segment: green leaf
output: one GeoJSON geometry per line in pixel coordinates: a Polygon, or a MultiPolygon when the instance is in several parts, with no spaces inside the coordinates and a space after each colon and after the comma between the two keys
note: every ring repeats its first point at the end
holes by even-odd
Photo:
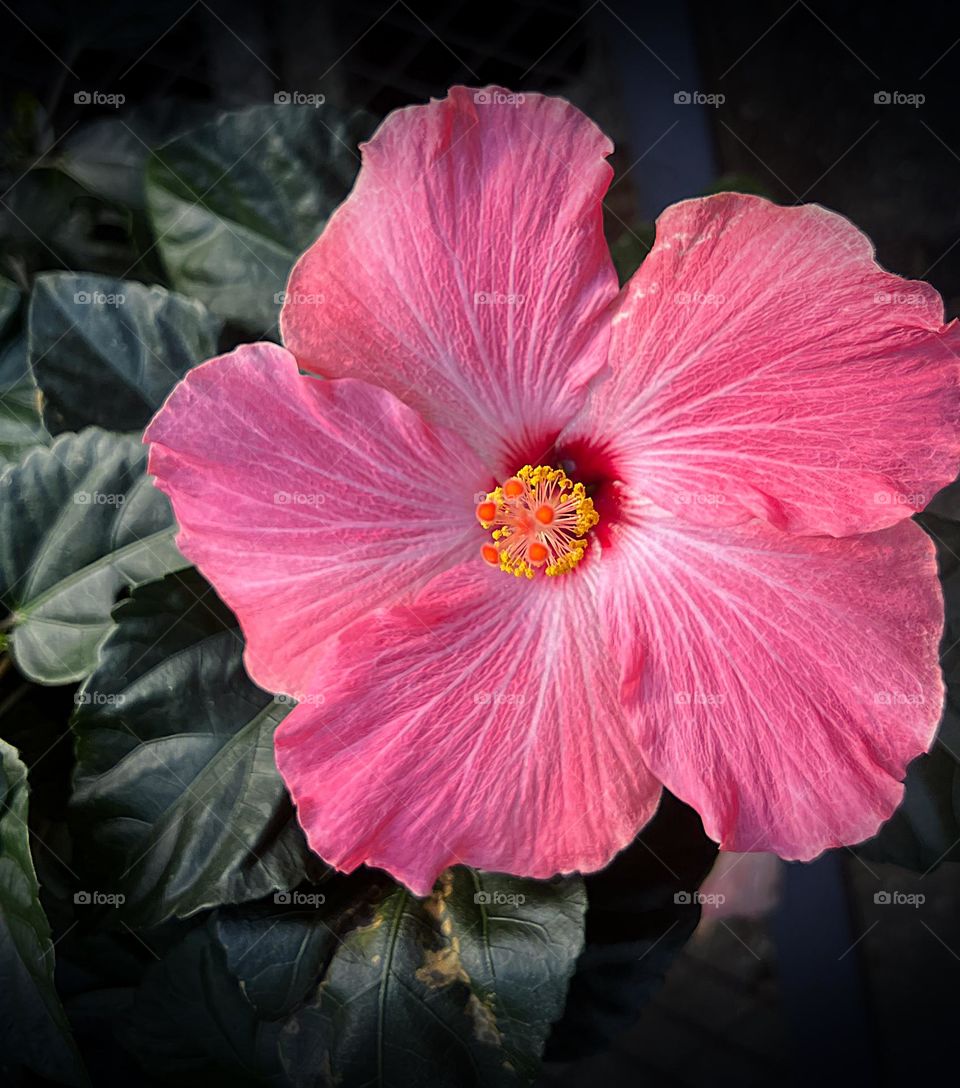
{"type": "Polygon", "coordinates": [[[207,120],[213,114],[210,106],[165,95],[161,100],[149,100],[136,106],[125,102],[121,116],[97,116],[67,132],[57,146],[57,153],[51,160],[58,168],[96,196],[128,207],[137,213],[145,212],[145,170],[151,150],[172,137],[207,120]]]}
{"type": "Polygon", "coordinates": [[[100,197],[142,211],[144,203],[143,176],[149,149],[128,124],[129,114],[123,117],[98,117],[72,130],[62,141],[60,154],[54,160],[58,168],[90,192],[100,197]]]}
{"type": "Polygon", "coordinates": [[[221,904],[242,902],[295,886],[307,876],[319,877],[325,868],[308,849],[273,758],[273,733],[290,708],[289,700],[272,698],[249,681],[242,664],[243,645],[236,619],[193,570],[138,589],[114,610],[115,627],[102,646],[99,666],[82,687],[73,723],[77,739],[77,770],[72,803],[81,861],[102,887],[126,897],[117,915],[130,925],[149,925],[221,904]]]}
{"type": "Polygon", "coordinates": [[[80,680],[94,668],[99,645],[110,626],[110,611],[121,589],[160,578],[187,565],[174,544],[175,527],[168,502],[144,473],[147,452],[137,438],[111,434],[92,428],[79,435],[61,435],[49,449],[35,449],[0,479],[0,602],[12,615],[11,649],[17,665],[26,676],[41,683],[60,684],[80,680]]]}
{"type": "Polygon", "coordinates": [[[175,288],[202,301],[217,314],[263,335],[275,325],[279,310],[279,298],[296,257],[316,239],[333,210],[346,197],[358,167],[357,142],[368,126],[361,118],[346,120],[330,116],[327,106],[312,108],[290,104],[254,107],[225,115],[164,145],[154,156],[147,169],[147,202],[162,256],[175,288]]]}
{"type": "MultiPolygon", "coordinates": [[[[37,875],[48,894],[44,905],[50,911],[51,869],[57,882],[70,874],[60,861],[65,801],[73,759],[71,734],[66,726],[73,708],[73,694],[70,687],[43,686],[24,680],[8,660],[0,663],[0,737],[17,748],[21,761],[27,766],[30,777],[30,807],[32,827],[38,830],[46,849],[38,850],[36,858],[37,875]]],[[[50,914],[51,927],[59,933],[69,926],[69,921],[62,928],[57,914],[50,914]]],[[[58,960],[62,946],[58,945],[58,960]]]]}
{"type": "Polygon", "coordinates": [[[82,186],[59,170],[43,168],[27,160],[18,172],[21,176],[0,205],[0,236],[5,251],[13,255],[11,259],[30,273],[63,266],[126,275],[140,260],[142,244],[135,234],[134,221],[129,210],[93,196],[82,186]]]}
{"type": "Polygon", "coordinates": [[[20,293],[15,284],[0,276],[0,335],[6,334],[19,308],[20,293]]]}
{"type": "Polygon", "coordinates": [[[27,823],[28,793],[26,770],[15,749],[0,739],[0,984],[4,1013],[0,1018],[0,1077],[5,1085],[25,1082],[24,1069],[60,1084],[84,1085],[87,1081],[54,985],[54,957],[49,926],[39,901],[39,888],[29,848],[27,823]]]}
{"type": "Polygon", "coordinates": [[[117,1034],[155,1083],[208,1088],[242,1088],[285,1084],[276,1047],[279,1025],[262,1020],[248,999],[240,982],[229,972],[223,950],[204,928],[189,933],[181,943],[149,969],[135,995],[132,1009],[122,1016],[117,1034]]]}
{"type": "Polygon", "coordinates": [[[367,916],[339,938],[312,1000],[286,1021],[280,1048],[290,1080],[298,1088],[319,1088],[331,1082],[349,1088],[372,1084],[413,1088],[418,1085],[457,1088],[526,1084],[534,1080],[550,1023],[560,1015],[570,975],[582,944],[585,895],[579,878],[537,882],[460,868],[444,873],[433,895],[420,902],[403,889],[388,890],[367,916]]]}
{"type": "Polygon", "coordinates": [[[146,1088],[150,1082],[132,1056],[119,1046],[117,1028],[132,1007],[136,990],[145,979],[147,971],[172,950],[194,926],[183,922],[171,922],[162,927],[138,932],[123,927],[111,929],[97,924],[97,906],[75,902],[76,884],[75,880],[66,897],[55,898],[46,888],[44,900],[54,932],[60,934],[57,944],[57,984],[63,1005],[93,1084],[99,1088],[146,1088]]]}
{"type": "Polygon", "coordinates": [[[0,471],[21,458],[26,451],[34,446],[49,444],[50,437],[42,423],[40,411],[40,397],[27,360],[26,337],[20,334],[17,327],[21,296],[17,287],[9,281],[0,277],[0,356],[0,471]]]}
{"type": "Polygon", "coordinates": [[[539,1055],[550,1021],[560,1014],[568,979],[582,942],[585,899],[580,878],[539,882],[458,869],[444,873],[433,895],[419,901],[378,873],[363,870],[257,904],[220,909],[145,977],[121,1036],[153,1076],[189,1084],[260,1083],[358,1088],[362,1085],[500,1088],[530,1083],[539,1068],[539,1055]]]}
{"type": "Polygon", "coordinates": [[[253,905],[218,910],[209,921],[209,930],[223,950],[229,970],[242,982],[246,996],[264,1020],[283,1020],[311,999],[340,941],[352,928],[369,923],[378,903],[397,886],[384,874],[363,868],[352,874],[332,873],[321,887],[307,885],[253,905]]]}
{"type": "Polygon", "coordinates": [[[143,429],[176,383],[190,368],[216,354],[221,323],[199,303],[157,287],[90,274],[50,273],[36,278],[29,311],[29,351],[31,367],[45,398],[44,411],[47,425],[53,433],[94,425],[120,431],[143,429]]]}
{"type": "Polygon", "coordinates": [[[17,461],[32,447],[49,444],[50,437],[41,419],[39,392],[28,366],[26,336],[16,336],[0,348],[0,470],[17,461]]]}
{"type": "Polygon", "coordinates": [[[653,246],[655,234],[654,223],[640,222],[630,229],[624,224],[617,223],[611,224],[608,233],[610,251],[621,285],[625,285],[637,270],[653,246]]]}

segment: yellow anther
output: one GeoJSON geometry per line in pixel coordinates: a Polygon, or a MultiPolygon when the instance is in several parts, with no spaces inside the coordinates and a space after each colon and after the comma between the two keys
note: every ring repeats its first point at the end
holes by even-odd
{"type": "Polygon", "coordinates": [[[537,571],[553,576],[570,572],[583,558],[588,542],[586,535],[600,520],[582,483],[573,483],[562,470],[543,465],[526,465],[499,487],[490,492],[477,508],[478,518],[485,529],[492,529],[493,544],[483,544],[482,555],[487,562],[496,565],[492,549],[497,549],[500,570],[518,577],[533,578],[537,571]]]}

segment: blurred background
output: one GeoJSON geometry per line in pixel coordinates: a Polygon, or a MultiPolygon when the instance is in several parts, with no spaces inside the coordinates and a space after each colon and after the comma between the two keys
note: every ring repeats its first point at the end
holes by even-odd
{"type": "MultiPolygon", "coordinates": [[[[657,214],[675,200],[726,188],[760,193],[782,203],[817,201],[848,216],[875,241],[881,263],[901,275],[928,280],[942,293],[950,318],[960,313],[960,12],[953,2],[890,8],[868,3],[780,0],[763,5],[565,0],[467,3],[463,0],[352,0],[349,4],[154,0],[149,4],[0,1],[2,72],[0,170],[0,274],[26,287],[37,271],[85,268],[152,282],[163,277],[160,258],[143,223],[142,177],[148,149],[226,109],[274,103],[279,95],[324,95],[323,109],[361,116],[367,131],[391,109],[442,94],[453,83],[500,83],[512,90],[562,93],[594,117],[616,142],[615,180],[605,206],[608,236],[624,279],[637,267],[650,244],[657,214]]],[[[601,1077],[608,1086],[796,1083],[893,1084],[950,1066],[960,981],[959,776],[960,733],[951,702],[938,746],[912,768],[905,806],[873,844],[829,855],[811,865],[787,865],[763,856],[722,856],[703,890],[703,918],[681,953],[662,964],[665,981],[612,1043],[589,1057],[554,1039],[543,1083],[573,1086],[601,1077]]],[[[938,542],[948,601],[944,662],[948,678],[955,668],[960,611],[954,589],[960,506],[947,493],[923,523],[938,542]]],[[[655,932],[644,954],[658,955],[655,932]]]]}

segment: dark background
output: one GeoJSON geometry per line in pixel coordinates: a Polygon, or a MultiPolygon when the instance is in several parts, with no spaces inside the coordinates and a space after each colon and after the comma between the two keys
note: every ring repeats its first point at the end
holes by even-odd
{"type": "MultiPolygon", "coordinates": [[[[148,281],[159,276],[156,253],[136,251],[136,233],[109,202],[69,189],[50,164],[97,119],[124,118],[129,154],[223,108],[271,101],[279,89],[325,94],[328,101],[380,117],[393,108],[442,94],[450,84],[500,82],[512,90],[563,93],[597,119],[617,142],[616,179],[607,202],[608,235],[624,275],[642,259],[657,213],[674,200],[725,187],[757,191],[781,202],[817,201],[848,216],[874,239],[881,263],[899,274],[929,280],[944,296],[949,316],[960,314],[960,13],[952,2],[891,6],[862,3],[652,4],[558,0],[542,4],[356,0],[341,4],[156,0],[151,5],[0,2],[2,73],[0,171],[0,273],[25,284],[41,269],[115,266],[130,276],[148,281]],[[125,96],[119,111],[75,102],[76,92],[92,89],[125,96]],[[716,106],[675,101],[684,91],[724,97],[716,106]],[[883,94],[924,97],[919,105],[876,101],[883,94]]],[[[601,1077],[609,1086],[797,1083],[892,1084],[950,1068],[960,981],[960,916],[956,862],[924,857],[915,873],[844,850],[809,866],[781,867],[777,905],[770,913],[705,922],[671,969],[665,986],[613,1048],[585,1063],[551,1062],[545,1080],[573,1086],[601,1077]],[[873,901],[882,889],[926,895],[923,907],[899,909],[873,901]]],[[[119,185],[132,184],[116,145],[104,145],[103,167],[119,185]]],[[[953,555],[949,525],[937,527],[945,560],[953,555]]]]}

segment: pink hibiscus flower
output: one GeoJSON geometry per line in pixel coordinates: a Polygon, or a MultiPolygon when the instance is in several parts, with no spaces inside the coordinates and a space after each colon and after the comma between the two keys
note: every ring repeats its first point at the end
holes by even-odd
{"type": "Polygon", "coordinates": [[[149,426],[150,468],[174,504],[182,547],[237,613],[247,640],[246,666],[261,686],[302,700],[277,729],[276,758],[312,847],[338,869],[381,865],[420,895],[454,862],[534,877],[601,867],[651,819],[663,784],[698,810],[710,835],[730,851],[768,850],[796,860],[871,836],[900,801],[905,764],[931,744],[944,695],[936,656],[942,619],[933,545],[909,517],[954,476],[958,460],[957,325],[945,326],[937,292],[881,270],[864,235],[821,206],[783,207],[735,193],[682,202],[661,214],[654,249],[621,292],[600,223],[612,145],[592,122],[563,99],[454,88],[446,99],[392,113],[368,144],[355,189],[293,271],[280,321],[285,345],[249,344],[192,370],[149,426]]]}

